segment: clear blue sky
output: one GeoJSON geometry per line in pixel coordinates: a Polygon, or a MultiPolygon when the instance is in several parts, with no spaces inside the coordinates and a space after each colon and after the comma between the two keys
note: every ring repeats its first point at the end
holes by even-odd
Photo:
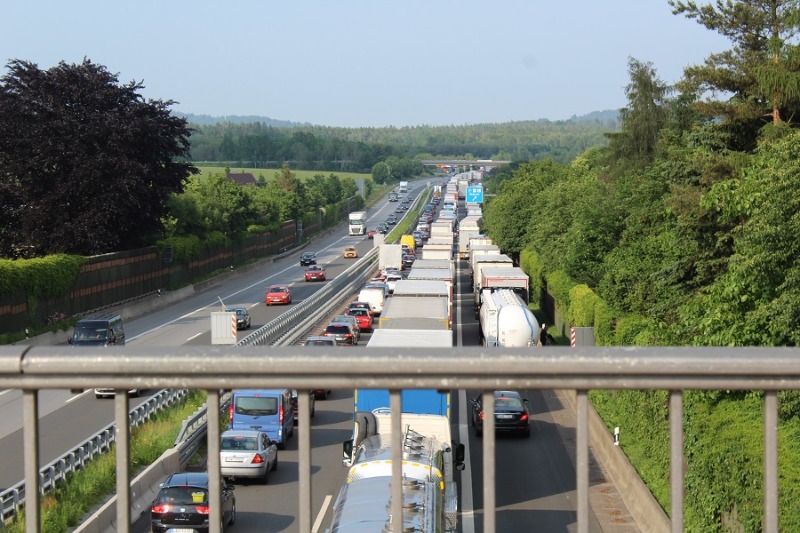
{"type": "Polygon", "coordinates": [[[119,75],[119,82],[142,81],[145,98],[177,101],[174,111],[217,116],[252,115],[331,126],[375,126],[452,125],[543,119],[555,120],[624,106],[628,56],[653,64],[663,82],[676,83],[687,65],[701,63],[708,54],[730,48],[729,41],[682,16],[672,15],[666,0],[357,0],[234,0],[227,2],[200,0],[74,0],[0,0],[0,73],[11,59],[28,60],[47,70],[59,62],[78,63],[85,57],[119,75]]]}

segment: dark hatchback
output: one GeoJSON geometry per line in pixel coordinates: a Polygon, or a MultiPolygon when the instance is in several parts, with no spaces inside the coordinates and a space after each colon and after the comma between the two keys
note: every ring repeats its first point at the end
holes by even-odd
{"type": "MultiPolygon", "coordinates": [[[[513,391],[494,391],[495,405],[495,433],[514,433],[528,438],[531,432],[529,412],[527,405],[528,400],[521,397],[520,393],[513,391]]],[[[483,430],[484,413],[482,403],[482,396],[470,399],[472,406],[472,414],[471,421],[477,436],[482,436],[483,430]]]]}
{"type": "MultiPolygon", "coordinates": [[[[170,474],[162,484],[159,492],[151,507],[151,531],[155,533],[165,533],[169,531],[196,531],[200,533],[207,533],[209,529],[210,506],[209,501],[209,477],[207,472],[184,472],[170,474]]],[[[236,517],[236,505],[233,486],[226,484],[223,480],[222,487],[222,524],[234,524],[236,517]]]]}

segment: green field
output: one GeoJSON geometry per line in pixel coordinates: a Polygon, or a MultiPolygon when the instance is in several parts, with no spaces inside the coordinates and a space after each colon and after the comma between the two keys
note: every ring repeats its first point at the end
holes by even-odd
{"type": "MultiPolygon", "coordinates": [[[[318,170],[314,171],[293,169],[292,172],[298,179],[305,180],[319,174],[325,176],[332,174],[336,175],[340,178],[348,177],[355,178],[366,178],[372,176],[368,174],[348,172],[330,171],[324,171],[318,170]]],[[[232,173],[250,173],[258,180],[259,176],[263,176],[268,179],[274,177],[276,172],[280,169],[252,168],[229,167],[232,173]]],[[[215,173],[224,173],[225,168],[217,166],[203,166],[197,165],[201,177],[206,177],[215,173]]]]}

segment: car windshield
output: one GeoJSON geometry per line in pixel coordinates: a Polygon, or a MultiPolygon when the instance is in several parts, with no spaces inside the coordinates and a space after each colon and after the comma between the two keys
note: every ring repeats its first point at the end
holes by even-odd
{"type": "Polygon", "coordinates": [[[495,399],[495,403],[496,407],[509,408],[515,408],[522,409],[522,402],[519,398],[500,397],[495,399]]]}
{"type": "Polygon", "coordinates": [[[368,316],[368,312],[366,309],[360,308],[351,308],[349,313],[353,316],[368,316]]]}
{"type": "Polygon", "coordinates": [[[77,326],[72,337],[76,340],[106,339],[108,332],[106,326],[98,327],[77,326]]]}
{"type": "Polygon", "coordinates": [[[234,437],[223,437],[221,443],[221,450],[225,451],[236,450],[258,450],[258,443],[256,437],[250,437],[236,436],[234,437]]]}
{"type": "Polygon", "coordinates": [[[236,308],[234,309],[228,309],[227,312],[235,312],[237,316],[244,316],[245,314],[245,310],[240,308],[236,308]]]}
{"type": "Polygon", "coordinates": [[[235,398],[235,413],[246,415],[273,415],[278,413],[277,404],[277,398],[271,397],[240,396],[235,398]]]}

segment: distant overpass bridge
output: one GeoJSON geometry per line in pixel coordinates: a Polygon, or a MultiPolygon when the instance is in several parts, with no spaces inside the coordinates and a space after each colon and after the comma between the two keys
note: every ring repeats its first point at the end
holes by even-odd
{"type": "Polygon", "coordinates": [[[461,167],[471,166],[490,167],[497,167],[505,164],[509,164],[513,161],[507,160],[476,160],[454,159],[424,159],[420,162],[426,166],[439,166],[446,165],[448,166],[453,165],[461,167]]]}

